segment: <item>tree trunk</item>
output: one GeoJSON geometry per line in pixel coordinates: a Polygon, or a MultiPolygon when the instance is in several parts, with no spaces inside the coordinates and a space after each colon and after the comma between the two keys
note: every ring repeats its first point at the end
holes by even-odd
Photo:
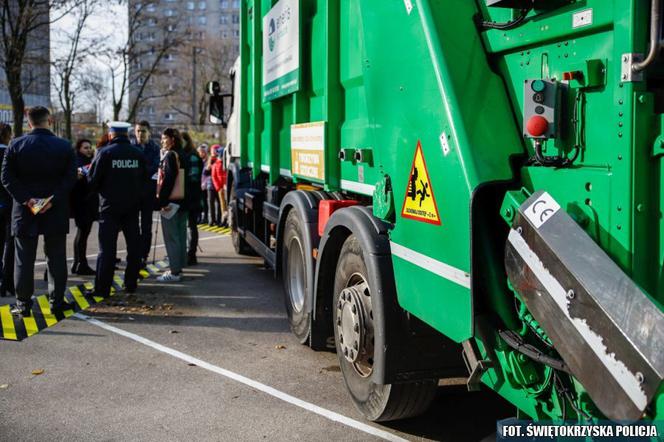
{"type": "Polygon", "coordinates": [[[23,127],[25,107],[21,79],[21,67],[12,66],[9,71],[9,75],[7,75],[7,80],[8,88],[12,105],[14,125],[13,130],[16,137],[23,135],[23,127]]]}
{"type": "Polygon", "coordinates": [[[206,125],[209,117],[208,115],[209,111],[207,106],[208,102],[208,97],[204,94],[199,101],[198,106],[198,124],[202,126],[206,125]]]}
{"type": "Polygon", "coordinates": [[[134,105],[130,110],[127,120],[128,121],[134,121],[136,115],[137,107],[136,103],[134,103],[134,105]]]}
{"type": "Polygon", "coordinates": [[[64,112],[65,134],[65,138],[73,142],[72,135],[72,115],[71,110],[64,112]]]}
{"type": "Polygon", "coordinates": [[[121,99],[117,102],[113,101],[113,121],[119,121],[119,116],[122,109],[122,99],[121,99]]]}
{"type": "Polygon", "coordinates": [[[67,74],[64,79],[64,89],[63,87],[64,103],[63,109],[65,128],[65,138],[72,141],[72,101],[70,91],[70,78],[67,74]]]}

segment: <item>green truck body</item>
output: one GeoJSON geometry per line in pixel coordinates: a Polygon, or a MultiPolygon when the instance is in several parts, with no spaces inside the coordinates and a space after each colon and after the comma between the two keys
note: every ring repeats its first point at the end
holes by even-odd
{"type": "Polygon", "coordinates": [[[664,63],[650,59],[652,26],[661,35],[661,21],[655,21],[659,1],[639,0],[538,1],[534,0],[242,0],[240,62],[235,73],[234,134],[228,185],[234,240],[238,252],[259,252],[283,279],[291,327],[300,340],[318,349],[335,342],[346,384],[357,406],[371,420],[387,420],[415,414],[425,409],[434,380],[470,369],[469,388],[483,382],[514,404],[522,415],[537,419],[586,418],[653,419],[664,415],[661,385],[662,320],[664,239],[662,157],[664,153],[664,63]],[[520,278],[533,277],[549,288],[522,251],[515,261],[509,250],[524,250],[519,236],[529,218],[534,234],[522,235],[553,275],[569,274],[568,308],[577,295],[589,309],[585,314],[604,318],[586,332],[574,314],[546,313],[520,278]],[[581,344],[576,346],[572,335],[579,332],[606,372],[595,372],[615,383],[606,395],[588,382],[590,366],[581,344]],[[526,210],[534,201],[555,204],[553,219],[532,220],[526,210]],[[619,275],[626,292],[601,289],[604,273],[619,275]],[[585,273],[564,263],[584,254],[595,256],[585,273]],[[641,325],[631,310],[638,304],[648,312],[641,325]],[[554,239],[570,233],[569,246],[556,246],[554,239]],[[636,370],[630,365],[635,357],[651,371],[636,370]],[[545,257],[536,244],[550,246],[545,257]],[[519,345],[530,345],[536,352],[525,351],[519,345]],[[422,349],[410,357],[408,347],[422,349]],[[553,228],[568,225],[559,235],[553,228]],[[357,263],[358,246],[364,263],[357,263]]]}

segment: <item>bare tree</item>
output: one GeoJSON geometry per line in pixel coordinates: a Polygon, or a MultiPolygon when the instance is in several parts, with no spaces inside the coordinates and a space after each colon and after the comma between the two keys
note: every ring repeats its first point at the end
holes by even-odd
{"type": "Polygon", "coordinates": [[[110,82],[107,75],[104,75],[105,73],[92,70],[89,70],[79,75],[79,82],[83,91],[82,101],[95,111],[97,122],[101,122],[103,118],[103,107],[108,97],[109,91],[109,87],[108,86],[110,82]]]}
{"type": "MultiPolygon", "coordinates": [[[[161,72],[163,62],[174,53],[186,42],[188,37],[186,28],[178,17],[169,17],[157,19],[148,9],[146,2],[136,2],[133,8],[129,8],[128,23],[128,31],[126,43],[115,51],[108,64],[112,79],[112,101],[114,118],[118,120],[126,99],[128,111],[127,120],[132,121],[135,117],[140,106],[151,99],[167,96],[170,92],[159,91],[150,87],[152,78],[161,72]],[[148,40],[151,44],[146,44],[144,40],[148,40]]],[[[119,0],[121,4],[128,0],[119,0]]]]}
{"type": "Polygon", "coordinates": [[[66,139],[72,139],[72,115],[76,101],[80,92],[84,91],[83,86],[85,63],[86,59],[99,43],[99,39],[87,39],[83,36],[88,20],[99,4],[99,0],[82,0],[70,13],[70,18],[75,23],[70,32],[63,31],[65,52],[53,62],[55,77],[53,83],[58,96],[59,104],[64,116],[65,135],[66,139]]]}
{"type": "Polygon", "coordinates": [[[0,0],[0,63],[5,73],[7,85],[13,108],[14,132],[17,136],[22,134],[25,102],[24,97],[24,90],[23,69],[29,54],[29,42],[34,41],[39,41],[39,34],[49,30],[49,25],[69,12],[79,2],[75,0],[0,0]],[[51,17],[49,13],[50,8],[58,9],[60,13],[51,17]]]}
{"type": "Polygon", "coordinates": [[[215,80],[220,82],[222,90],[230,92],[231,87],[229,74],[239,50],[231,40],[225,39],[210,40],[206,39],[198,39],[190,42],[180,50],[179,56],[192,59],[188,69],[178,72],[177,79],[162,76],[159,89],[166,90],[175,82],[188,85],[186,93],[179,89],[177,95],[170,96],[166,101],[171,110],[177,114],[184,116],[194,124],[203,126],[207,124],[207,108],[208,98],[205,92],[207,82],[215,80]],[[195,107],[196,113],[192,112],[195,107]]]}

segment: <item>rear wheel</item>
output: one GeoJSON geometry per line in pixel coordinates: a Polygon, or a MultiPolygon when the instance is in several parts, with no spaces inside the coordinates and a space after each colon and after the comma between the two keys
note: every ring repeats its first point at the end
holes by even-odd
{"type": "Polygon", "coordinates": [[[301,343],[306,343],[308,339],[310,330],[310,314],[306,304],[307,292],[309,288],[309,272],[305,256],[304,227],[302,221],[294,208],[287,215],[284,228],[282,259],[283,279],[285,298],[285,304],[291,330],[301,343]]]}
{"type": "Polygon", "coordinates": [[[372,300],[373,291],[368,277],[367,268],[359,240],[352,234],[342,246],[335,276],[333,308],[336,349],[345,383],[352,400],[365,417],[372,421],[390,421],[419,415],[427,409],[434,398],[437,387],[437,380],[430,380],[384,385],[374,383],[371,379],[374,367],[374,322],[375,304],[372,300]]]}

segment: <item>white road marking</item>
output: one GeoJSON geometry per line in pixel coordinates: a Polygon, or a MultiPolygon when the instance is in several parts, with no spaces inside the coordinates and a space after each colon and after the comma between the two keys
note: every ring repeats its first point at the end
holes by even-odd
{"type": "Polygon", "coordinates": [[[374,427],[295,397],[269,386],[236,373],[204,361],[187,354],[155,342],[143,337],[108,324],[77,312],[74,316],[96,326],[129,339],[186,362],[210,371],[267,394],[273,397],[316,414],[332,421],[337,422],[371,435],[388,441],[403,442],[407,440],[383,430],[374,427]]]}
{"type": "MultiPolygon", "coordinates": [[[[221,238],[230,237],[227,235],[216,235],[200,238],[199,237],[199,242],[207,241],[209,240],[221,238]]],[[[46,265],[46,261],[40,261],[35,263],[35,266],[39,266],[46,265]]],[[[85,256],[87,258],[93,258],[97,257],[97,253],[85,256]]],[[[125,249],[123,250],[118,250],[116,253],[118,254],[125,253],[128,251],[125,249]]],[[[152,247],[154,248],[163,248],[166,246],[163,244],[158,245],[152,247]]],[[[67,259],[68,262],[73,261],[73,257],[67,259]]]]}

